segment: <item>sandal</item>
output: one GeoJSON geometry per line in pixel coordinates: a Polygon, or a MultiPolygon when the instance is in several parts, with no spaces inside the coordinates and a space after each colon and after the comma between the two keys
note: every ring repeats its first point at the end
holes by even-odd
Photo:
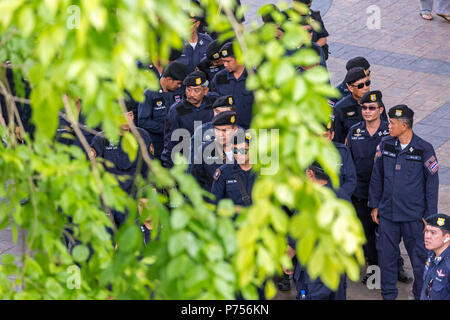
{"type": "Polygon", "coordinates": [[[448,22],[450,22],[450,14],[444,14],[436,13],[437,15],[443,18],[448,22]]]}
{"type": "Polygon", "coordinates": [[[427,20],[431,20],[433,19],[433,15],[432,17],[431,13],[419,13],[419,14],[422,18],[422,19],[427,20]]]}

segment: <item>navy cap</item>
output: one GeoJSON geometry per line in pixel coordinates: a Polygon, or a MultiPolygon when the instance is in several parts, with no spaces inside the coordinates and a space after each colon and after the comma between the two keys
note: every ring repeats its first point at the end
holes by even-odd
{"type": "Polygon", "coordinates": [[[220,54],[221,44],[217,41],[219,40],[215,40],[211,42],[206,49],[206,57],[210,60],[217,60],[221,58],[220,54]]]}
{"type": "Polygon", "coordinates": [[[231,42],[227,42],[222,46],[220,50],[220,54],[222,58],[229,57],[233,57],[234,59],[233,43],[231,42]]]}
{"type": "Polygon", "coordinates": [[[232,141],[234,145],[240,144],[245,142],[245,143],[249,144],[252,139],[252,134],[251,136],[250,130],[244,131],[243,129],[239,129],[234,136],[232,141]]]}
{"type": "Polygon", "coordinates": [[[213,126],[230,125],[235,125],[236,123],[236,112],[232,111],[226,111],[218,114],[212,119],[212,124],[213,126]]]}
{"type": "Polygon", "coordinates": [[[189,12],[189,16],[190,18],[196,20],[196,21],[200,21],[204,18],[200,15],[196,14],[193,12],[189,12]]]}
{"type": "Polygon", "coordinates": [[[436,214],[426,218],[425,220],[427,223],[427,224],[432,226],[437,227],[444,230],[450,231],[450,216],[443,214],[436,214]]]}
{"type": "Polygon", "coordinates": [[[370,68],[370,63],[364,57],[358,56],[347,61],[346,67],[347,71],[355,67],[361,67],[366,70],[366,69],[370,68]]]}
{"type": "Polygon", "coordinates": [[[201,71],[195,71],[186,76],[186,77],[183,82],[183,85],[188,86],[197,86],[204,85],[207,81],[205,73],[201,71]]]}
{"type": "Polygon", "coordinates": [[[398,119],[398,118],[402,118],[413,119],[414,113],[415,112],[405,105],[398,105],[391,108],[388,113],[390,119],[391,118],[398,119]]]}
{"type": "Polygon", "coordinates": [[[178,59],[182,54],[182,51],[174,48],[171,48],[169,56],[169,61],[174,61],[178,59]]]}
{"type": "Polygon", "coordinates": [[[366,75],[363,68],[361,67],[354,67],[356,68],[351,68],[347,73],[344,80],[345,83],[349,83],[350,84],[355,82],[366,77],[366,75]]]}
{"type": "Polygon", "coordinates": [[[235,103],[233,96],[229,95],[227,96],[221,96],[216,99],[212,106],[213,109],[219,107],[229,107],[234,106],[234,101],[235,103]]]}
{"type": "Polygon", "coordinates": [[[372,91],[368,92],[367,93],[363,95],[360,101],[361,104],[366,103],[381,102],[382,104],[382,95],[381,91],[377,90],[372,91]]]}
{"type": "Polygon", "coordinates": [[[162,77],[169,77],[175,80],[183,81],[187,75],[188,71],[187,66],[181,63],[174,61],[176,62],[172,62],[168,65],[166,67],[163,72],[162,77]]]}

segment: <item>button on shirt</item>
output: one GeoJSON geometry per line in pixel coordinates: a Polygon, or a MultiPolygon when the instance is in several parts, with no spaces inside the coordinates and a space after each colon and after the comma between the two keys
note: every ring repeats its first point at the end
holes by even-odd
{"type": "Polygon", "coordinates": [[[249,129],[252,117],[254,98],[253,92],[246,89],[245,81],[246,81],[248,74],[246,69],[238,79],[236,79],[233,74],[224,69],[218,72],[212,80],[211,91],[217,92],[221,96],[231,95],[234,97],[237,116],[237,124],[245,129],[249,129]]]}
{"type": "Polygon", "coordinates": [[[371,177],[369,192],[369,207],[377,208],[380,216],[395,222],[417,221],[437,213],[439,183],[438,170],[439,165],[432,145],[413,133],[411,142],[402,151],[398,138],[390,136],[384,137],[376,150],[375,161],[371,177]]]}
{"type": "Polygon", "coordinates": [[[435,256],[435,252],[431,253],[426,262],[425,267],[423,278],[423,286],[420,299],[423,300],[450,300],[450,282],[449,278],[450,264],[450,247],[446,248],[437,259],[435,256]]]}
{"type": "Polygon", "coordinates": [[[363,199],[368,199],[369,185],[373,167],[376,148],[381,141],[382,137],[389,136],[388,122],[382,120],[377,131],[371,137],[366,127],[366,121],[362,121],[351,127],[347,136],[346,140],[354,162],[357,176],[357,186],[353,195],[358,198],[363,199]]]}

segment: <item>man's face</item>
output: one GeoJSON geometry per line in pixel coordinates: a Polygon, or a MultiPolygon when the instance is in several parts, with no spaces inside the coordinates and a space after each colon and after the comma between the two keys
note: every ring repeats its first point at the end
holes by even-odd
{"type": "Polygon", "coordinates": [[[198,107],[202,103],[203,99],[208,92],[210,90],[206,87],[200,86],[187,86],[186,89],[186,98],[189,103],[198,107]]]}
{"type": "Polygon", "coordinates": [[[194,20],[196,19],[191,19],[192,23],[192,27],[191,32],[193,33],[197,32],[197,30],[200,24],[200,21],[194,20]]]}
{"type": "Polygon", "coordinates": [[[214,117],[219,114],[226,111],[232,111],[232,108],[230,107],[217,107],[213,109],[213,117],[214,117]]]}
{"type": "Polygon", "coordinates": [[[237,70],[238,65],[237,60],[233,57],[224,57],[226,58],[222,58],[223,64],[225,68],[228,72],[233,72],[237,70]]]}
{"type": "Polygon", "coordinates": [[[370,91],[370,82],[369,77],[366,76],[366,77],[357,81],[352,84],[347,84],[349,90],[355,98],[359,99],[366,93],[370,91]]]}
{"type": "Polygon", "coordinates": [[[312,40],[313,32],[313,30],[311,26],[310,25],[306,25],[302,27],[308,32],[310,40],[312,40]]]}
{"type": "Polygon", "coordinates": [[[407,130],[407,128],[406,124],[398,119],[390,118],[389,127],[389,131],[391,136],[396,137],[400,136],[403,133],[407,130]]]}
{"type": "Polygon", "coordinates": [[[382,107],[379,107],[377,102],[374,102],[370,103],[363,103],[362,107],[361,108],[362,112],[362,116],[364,120],[369,122],[372,121],[379,119],[383,109],[382,107]]]}
{"type": "Polygon", "coordinates": [[[213,66],[222,66],[223,64],[222,58],[220,58],[216,60],[212,60],[211,63],[213,66]]]}
{"type": "Polygon", "coordinates": [[[169,77],[167,77],[167,90],[170,91],[174,91],[182,86],[182,81],[180,80],[174,80],[173,78],[169,77]]]}
{"type": "Polygon", "coordinates": [[[425,229],[424,237],[425,245],[426,249],[430,250],[434,250],[438,249],[443,245],[446,238],[450,238],[450,234],[444,235],[444,234],[442,230],[440,228],[429,225],[427,225],[425,229]]]}
{"type": "Polygon", "coordinates": [[[324,137],[331,141],[332,140],[333,140],[335,132],[330,130],[327,130],[326,132],[325,130],[324,137]]]}
{"type": "Polygon", "coordinates": [[[233,145],[233,151],[234,157],[238,164],[245,164],[249,162],[249,155],[248,150],[249,152],[249,147],[247,143],[245,142],[242,143],[233,145]]]}
{"type": "Polygon", "coordinates": [[[134,115],[132,111],[127,112],[123,113],[124,116],[127,121],[127,123],[122,125],[121,124],[121,129],[127,131],[130,129],[128,122],[129,123],[132,123],[134,120],[134,115]]]}
{"type": "Polygon", "coordinates": [[[233,136],[237,130],[237,127],[232,125],[222,125],[220,126],[215,126],[214,129],[215,137],[218,143],[222,145],[228,144],[233,136]]]}

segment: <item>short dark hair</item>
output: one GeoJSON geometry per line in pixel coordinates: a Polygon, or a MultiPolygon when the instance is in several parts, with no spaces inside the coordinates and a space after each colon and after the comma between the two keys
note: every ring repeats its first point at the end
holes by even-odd
{"type": "Polygon", "coordinates": [[[404,124],[405,123],[408,128],[411,129],[413,128],[413,119],[411,118],[400,118],[397,120],[401,120],[404,124]]]}
{"type": "Polygon", "coordinates": [[[310,165],[307,170],[311,170],[314,174],[315,178],[318,180],[329,180],[329,176],[328,175],[323,169],[318,162],[315,161],[315,162],[310,165]]]}

